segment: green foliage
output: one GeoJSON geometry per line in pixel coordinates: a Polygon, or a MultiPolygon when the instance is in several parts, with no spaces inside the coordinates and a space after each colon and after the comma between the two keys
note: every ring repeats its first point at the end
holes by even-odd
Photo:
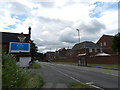
{"type": "Polygon", "coordinates": [[[36,63],[35,63],[33,63],[31,68],[37,68],[35,69],[40,68],[42,67],[38,64],[36,63]]]}
{"type": "Polygon", "coordinates": [[[119,33],[115,35],[113,39],[112,50],[116,52],[120,53],[120,33],[119,33]]]}
{"type": "Polygon", "coordinates": [[[3,62],[2,71],[2,88],[36,88],[40,87],[38,88],[42,87],[39,85],[43,85],[43,81],[39,76],[34,73],[33,73],[30,71],[29,71],[26,69],[21,68],[16,65],[15,57],[14,59],[11,55],[3,53],[2,56],[3,61],[2,64],[3,62]],[[34,84],[31,82],[32,85],[31,85],[28,83],[31,79],[35,81],[34,84]],[[40,78],[41,80],[41,81],[39,80],[40,78]]]}
{"type": "Polygon", "coordinates": [[[45,54],[41,53],[37,53],[36,60],[43,61],[45,61],[45,54]]]}
{"type": "Polygon", "coordinates": [[[30,43],[30,51],[33,62],[35,60],[44,61],[44,59],[45,55],[42,53],[38,53],[37,50],[38,52],[38,48],[34,42],[34,41],[31,40],[30,43]]]}
{"type": "Polygon", "coordinates": [[[30,43],[30,51],[32,59],[32,60],[36,60],[36,59],[38,48],[34,42],[34,41],[31,40],[30,43]]]}

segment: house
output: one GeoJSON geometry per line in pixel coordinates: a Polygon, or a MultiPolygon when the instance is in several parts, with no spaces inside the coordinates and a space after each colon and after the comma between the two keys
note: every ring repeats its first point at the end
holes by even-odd
{"type": "Polygon", "coordinates": [[[55,58],[55,52],[47,52],[46,55],[46,61],[53,61],[55,58]]]}
{"type": "Polygon", "coordinates": [[[66,54],[67,57],[71,57],[72,53],[71,54],[71,49],[67,49],[66,54]]]}
{"type": "Polygon", "coordinates": [[[114,36],[107,35],[103,35],[97,42],[96,44],[102,48],[104,53],[112,54],[113,52],[112,53],[112,49],[111,46],[112,48],[112,43],[114,36]]]}
{"type": "Polygon", "coordinates": [[[82,54],[86,53],[88,55],[95,55],[97,53],[102,52],[102,50],[99,46],[94,43],[90,41],[85,41],[78,44],[75,44],[72,49],[72,51],[71,51],[73,56],[78,56],[78,54],[82,54]]]}
{"type": "Polygon", "coordinates": [[[72,51],[72,56],[77,59],[79,65],[87,65],[87,62],[86,57],[89,57],[87,56],[92,57],[96,54],[102,52],[102,50],[99,46],[94,43],[90,41],[85,41],[78,44],[75,44],[73,47],[71,53],[72,51]]]}

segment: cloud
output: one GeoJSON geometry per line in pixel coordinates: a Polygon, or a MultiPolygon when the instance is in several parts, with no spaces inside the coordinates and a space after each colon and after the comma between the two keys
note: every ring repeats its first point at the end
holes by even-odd
{"type": "Polygon", "coordinates": [[[59,32],[61,33],[59,39],[61,42],[72,43],[76,43],[77,41],[76,37],[75,37],[77,34],[75,30],[70,28],[71,27],[69,27],[65,28],[63,31],[59,32]]]}
{"type": "Polygon", "coordinates": [[[55,50],[59,48],[67,47],[71,47],[76,43],[78,42],[78,37],[76,29],[78,28],[80,31],[80,37],[81,41],[92,41],[96,42],[103,34],[109,34],[113,35],[116,34],[118,26],[118,18],[117,3],[115,3],[119,0],[107,0],[103,2],[103,0],[93,0],[89,1],[81,0],[53,0],[45,1],[47,0],[42,1],[36,0],[37,1],[29,0],[17,0],[19,1],[9,2],[10,1],[4,2],[4,1],[0,3],[0,31],[22,33],[20,32],[28,33],[28,27],[31,26],[32,28],[32,38],[36,43],[38,47],[40,52],[45,52],[51,48],[51,50],[55,50]]]}
{"type": "Polygon", "coordinates": [[[92,20],[91,21],[87,23],[83,22],[83,23],[79,25],[79,29],[84,32],[88,34],[94,34],[99,33],[101,29],[105,29],[105,25],[94,19],[92,20]]]}

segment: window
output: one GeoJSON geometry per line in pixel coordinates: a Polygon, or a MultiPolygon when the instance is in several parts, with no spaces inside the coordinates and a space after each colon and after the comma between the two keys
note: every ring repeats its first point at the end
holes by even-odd
{"type": "Polygon", "coordinates": [[[102,43],[100,43],[100,46],[102,46],[102,43]]]}
{"type": "Polygon", "coordinates": [[[102,43],[105,45],[103,46],[106,46],[106,42],[102,43]]]}
{"type": "Polygon", "coordinates": [[[100,50],[101,54],[102,52],[102,47],[100,50]]]}
{"type": "Polygon", "coordinates": [[[92,52],[92,50],[93,49],[89,48],[89,52],[92,52]]]}
{"type": "Polygon", "coordinates": [[[95,47],[95,52],[97,52],[97,49],[95,47]]]}

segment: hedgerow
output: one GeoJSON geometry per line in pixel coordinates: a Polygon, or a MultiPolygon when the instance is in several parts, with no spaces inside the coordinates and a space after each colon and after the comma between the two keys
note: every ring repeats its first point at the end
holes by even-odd
{"type": "Polygon", "coordinates": [[[43,81],[41,77],[30,71],[26,69],[24,69],[16,65],[16,61],[14,57],[9,54],[3,53],[2,56],[2,88],[38,88],[42,87],[43,83],[43,81]],[[32,84],[33,83],[35,84],[32,84]]]}

